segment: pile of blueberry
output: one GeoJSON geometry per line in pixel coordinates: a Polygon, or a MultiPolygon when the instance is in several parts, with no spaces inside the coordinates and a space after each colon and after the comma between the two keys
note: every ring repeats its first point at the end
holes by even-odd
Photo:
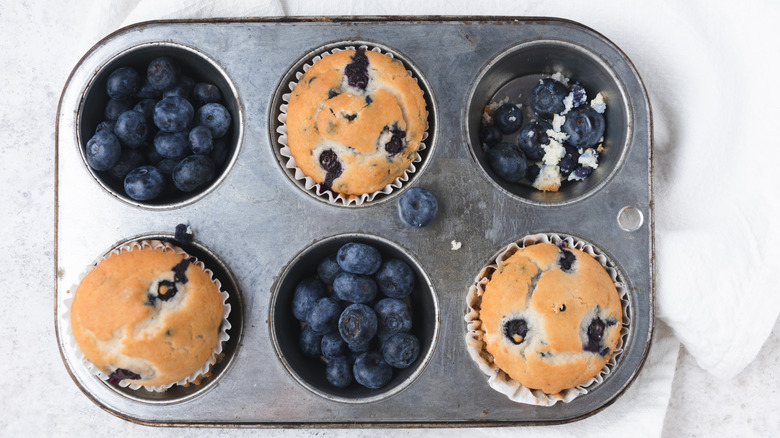
{"type": "Polygon", "coordinates": [[[554,78],[543,78],[532,91],[530,97],[530,108],[533,112],[533,118],[523,127],[524,112],[514,103],[504,103],[492,112],[492,123],[482,124],[480,131],[480,139],[486,149],[488,164],[499,177],[510,183],[534,183],[541,173],[547,178],[553,173],[558,182],[565,180],[582,180],[592,172],[597,164],[598,152],[595,148],[603,141],[605,126],[603,102],[587,104],[587,96],[584,88],[577,83],[568,86],[554,78]],[[504,136],[514,135],[519,131],[516,142],[504,142],[504,136]],[[581,160],[582,155],[588,159],[581,160]]]}
{"type": "Polygon", "coordinates": [[[317,268],[317,277],[304,279],[295,288],[292,303],[293,315],[303,324],[298,345],[305,356],[326,361],[326,381],[338,388],[346,388],[354,381],[370,389],[380,389],[391,380],[394,368],[406,368],[413,364],[420,352],[420,342],[412,332],[412,312],[408,303],[415,284],[415,272],[402,260],[391,258],[383,261],[380,251],[370,245],[355,242],[343,245],[338,251],[321,261],[317,268]]]}
{"type": "Polygon", "coordinates": [[[149,201],[167,193],[192,192],[213,180],[219,168],[226,162],[229,146],[227,141],[232,119],[231,115],[224,105],[221,91],[213,84],[198,82],[182,73],[176,61],[168,57],[157,57],[150,62],[144,76],[130,67],[120,67],[109,74],[106,85],[109,100],[104,110],[104,121],[98,125],[95,133],[86,144],[85,154],[88,165],[94,170],[107,173],[109,177],[122,183],[126,194],[137,201],[149,201]]]}

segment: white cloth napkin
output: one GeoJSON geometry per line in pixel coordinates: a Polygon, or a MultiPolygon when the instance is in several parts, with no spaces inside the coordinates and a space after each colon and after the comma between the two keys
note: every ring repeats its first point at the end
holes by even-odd
{"type": "MultiPolygon", "coordinates": [[[[682,341],[703,368],[724,379],[736,375],[753,359],[770,332],[780,310],[780,293],[771,276],[780,270],[780,245],[778,241],[779,185],[774,168],[778,138],[771,127],[780,122],[780,102],[774,90],[774,74],[780,64],[780,46],[772,29],[780,17],[777,6],[770,0],[735,9],[729,1],[626,1],[580,2],[572,0],[538,2],[444,0],[379,2],[338,0],[302,1],[192,1],[131,0],[123,2],[96,2],[91,23],[104,23],[81,35],[94,41],[122,26],[151,19],[259,16],[383,15],[487,15],[560,17],[575,20],[599,31],[625,51],[643,77],[650,98],[654,118],[657,290],[657,315],[670,326],[658,322],[653,348],[640,378],[613,406],[594,416],[574,424],[522,430],[531,436],[596,435],[625,432],[629,426],[650,436],[660,435],[671,386],[678,345],[671,332],[682,341]]],[[[517,431],[512,429],[469,429],[474,434],[509,434],[517,431]]],[[[437,430],[434,435],[450,435],[451,431],[437,430]]],[[[405,435],[415,435],[420,431],[406,431],[405,435]]]]}

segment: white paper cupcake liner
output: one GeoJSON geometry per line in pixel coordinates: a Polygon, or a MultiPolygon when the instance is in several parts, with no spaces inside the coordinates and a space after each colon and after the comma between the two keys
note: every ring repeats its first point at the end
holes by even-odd
{"type": "MultiPolygon", "coordinates": [[[[279,107],[278,121],[282,124],[277,128],[278,142],[281,147],[279,151],[280,155],[285,158],[284,167],[293,170],[295,180],[300,181],[305,189],[326,200],[331,204],[348,206],[352,204],[358,206],[371,202],[380,194],[389,194],[403,186],[417,170],[415,163],[422,162],[422,157],[419,153],[427,148],[425,142],[428,137],[429,126],[427,120],[429,113],[426,106],[426,127],[421,139],[420,145],[409,167],[395,180],[378,191],[359,195],[345,195],[324,189],[310,177],[305,174],[297,165],[287,143],[287,129],[286,125],[287,109],[291,93],[283,93],[282,98],[283,103],[279,107]]],[[[329,55],[344,50],[354,50],[361,48],[384,54],[392,58],[397,57],[393,53],[378,47],[362,44],[357,46],[353,43],[345,42],[344,45],[324,51],[313,57],[302,66],[301,70],[295,73],[296,81],[290,81],[287,85],[290,91],[294,90],[300,77],[315,63],[329,55]]],[[[408,73],[419,83],[418,79],[413,72],[407,69],[408,73]]],[[[420,87],[423,92],[425,97],[425,87],[420,87]]]]}
{"type": "Polygon", "coordinates": [[[150,248],[154,249],[161,248],[165,251],[173,251],[177,254],[185,255],[193,260],[192,263],[205,271],[218,289],[222,297],[223,313],[217,344],[206,362],[197,370],[188,376],[176,382],[164,385],[139,385],[128,379],[121,380],[118,385],[123,388],[129,388],[133,390],[143,389],[154,392],[163,392],[175,385],[186,385],[197,381],[197,379],[207,374],[216,362],[223,349],[223,345],[230,337],[227,332],[232,327],[228,319],[232,307],[227,303],[228,295],[222,288],[222,284],[204,264],[181,249],[166,242],[155,240],[142,240],[127,243],[98,258],[83,272],[79,276],[78,282],[70,287],[64,299],[60,317],[61,325],[67,334],[67,344],[75,353],[89,372],[107,383],[111,379],[88,360],[79,347],[71,328],[71,320],[70,309],[78,286],[87,274],[102,261],[109,257],[123,252],[150,248]]]}
{"type": "Polygon", "coordinates": [[[514,402],[545,406],[551,406],[560,401],[567,403],[597,387],[613,372],[624,352],[623,348],[627,343],[631,321],[630,306],[630,298],[628,291],[616,267],[601,251],[589,244],[572,237],[551,233],[546,233],[526,236],[516,242],[510,244],[489,264],[480,270],[468,292],[467,299],[467,312],[464,319],[467,323],[467,332],[465,338],[468,352],[480,369],[488,378],[488,384],[497,391],[504,394],[514,402]],[[622,314],[623,321],[617,346],[607,363],[597,375],[576,387],[564,390],[556,394],[547,394],[540,390],[528,388],[511,378],[494,364],[491,356],[484,348],[485,344],[483,340],[484,332],[481,327],[479,307],[484,289],[489,280],[486,276],[496,270],[503,261],[520,249],[538,243],[550,243],[580,250],[592,256],[602,265],[613,280],[621,300],[622,314]]]}

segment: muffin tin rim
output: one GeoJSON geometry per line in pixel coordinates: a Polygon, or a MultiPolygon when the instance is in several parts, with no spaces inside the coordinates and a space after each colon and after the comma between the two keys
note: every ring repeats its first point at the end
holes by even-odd
{"type": "MultiPolygon", "coordinates": [[[[197,202],[216,190],[225,180],[237,161],[244,140],[245,110],[234,81],[223,67],[212,57],[199,49],[186,44],[167,39],[141,42],[119,49],[102,58],[79,92],[81,96],[76,109],[75,122],[75,143],[86,170],[94,181],[110,196],[135,208],[156,211],[174,210],[197,202]],[[230,116],[237,118],[237,132],[233,132],[232,152],[230,160],[225,162],[222,172],[204,188],[195,191],[199,193],[176,202],[157,204],[149,204],[145,201],[138,201],[111,188],[86,162],[85,149],[88,138],[82,138],[82,116],[85,110],[86,97],[92,90],[98,77],[104,72],[108,65],[117,61],[123,57],[137,51],[141,51],[152,48],[164,48],[187,52],[193,55],[209,65],[224,79],[229,88],[230,96],[235,100],[238,114],[230,116]]],[[[92,55],[96,47],[92,48],[73,70],[75,72],[87,56],[92,55]]],[[[67,88],[72,77],[68,80],[67,88]]]]}

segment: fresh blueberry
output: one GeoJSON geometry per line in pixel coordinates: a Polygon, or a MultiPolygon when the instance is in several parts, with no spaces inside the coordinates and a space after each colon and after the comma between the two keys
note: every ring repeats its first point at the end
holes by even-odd
{"type": "Polygon", "coordinates": [[[178,165],[179,161],[172,159],[167,158],[162,160],[155,165],[160,173],[165,176],[168,180],[171,178],[173,171],[177,165],[178,165]]]}
{"type": "Polygon", "coordinates": [[[397,259],[390,259],[383,263],[375,275],[375,278],[381,292],[387,296],[393,298],[402,298],[411,294],[415,284],[415,278],[413,270],[404,261],[397,259]]]}
{"type": "Polygon", "coordinates": [[[423,227],[429,225],[434,219],[438,212],[438,203],[434,195],[428,190],[418,187],[413,187],[404,192],[399,199],[399,205],[401,217],[408,225],[415,227],[423,227]]]}
{"type": "Polygon", "coordinates": [[[380,389],[392,380],[392,368],[387,364],[379,353],[373,352],[366,352],[357,357],[353,366],[353,372],[355,380],[360,384],[370,389],[380,389]]]}
{"type": "Polygon", "coordinates": [[[142,99],[150,99],[159,100],[162,95],[161,91],[155,88],[149,83],[147,78],[145,76],[143,80],[135,94],[137,98],[142,99]]]}
{"type": "Polygon", "coordinates": [[[113,133],[116,122],[114,121],[104,121],[100,123],[99,123],[97,127],[96,128],[95,133],[102,131],[107,131],[113,133]]]}
{"type": "Polygon", "coordinates": [[[416,360],[420,352],[420,345],[418,340],[413,334],[407,333],[397,333],[384,341],[382,345],[382,353],[384,361],[391,366],[397,368],[407,368],[416,360]]]}
{"type": "Polygon", "coordinates": [[[492,116],[496,127],[505,134],[510,134],[516,132],[522,126],[523,116],[521,109],[513,104],[508,103],[502,105],[496,109],[492,116]]]}
{"type": "Polygon", "coordinates": [[[218,103],[208,103],[199,108],[196,115],[196,123],[206,127],[211,131],[213,138],[219,138],[225,135],[228,131],[231,125],[231,116],[228,110],[222,105],[218,103]]]}
{"type": "Polygon", "coordinates": [[[550,141],[547,131],[552,129],[552,125],[545,121],[540,120],[527,124],[521,131],[518,137],[518,143],[520,148],[528,160],[535,161],[542,161],[545,154],[544,145],[549,145],[550,141]]]}
{"type": "Polygon", "coordinates": [[[109,97],[113,99],[124,99],[133,95],[137,90],[141,79],[136,71],[129,67],[120,67],[112,72],[108,77],[106,86],[109,97]]]}
{"type": "Polygon", "coordinates": [[[190,148],[188,136],[186,131],[170,132],[160,131],[154,138],[154,145],[156,150],[162,157],[176,160],[180,160],[190,154],[190,148]]]}
{"type": "Polygon", "coordinates": [[[347,348],[350,353],[359,355],[359,354],[367,352],[373,350],[375,346],[375,342],[371,341],[360,343],[347,343],[347,348]]]}
{"type": "Polygon", "coordinates": [[[306,324],[319,333],[324,334],[337,330],[338,326],[339,318],[341,311],[338,301],[330,297],[326,297],[318,299],[310,310],[306,318],[306,324]]]}
{"type": "Polygon", "coordinates": [[[191,104],[185,99],[173,96],[161,100],[156,104],[153,115],[153,119],[156,126],[161,130],[167,132],[175,132],[184,130],[194,118],[194,110],[191,104]]]}
{"type": "Polygon", "coordinates": [[[337,253],[337,261],[342,270],[351,273],[357,274],[372,275],[378,270],[381,265],[382,261],[381,255],[377,249],[369,245],[361,243],[350,242],[342,246],[337,253]]]}
{"type": "Polygon", "coordinates": [[[193,154],[204,155],[209,155],[213,149],[213,143],[211,131],[207,128],[203,126],[195,126],[189,133],[189,141],[191,150],[193,154]]]}
{"type": "Polygon", "coordinates": [[[141,166],[130,171],[125,178],[124,183],[124,188],[127,195],[136,200],[142,201],[155,199],[163,190],[164,186],[164,179],[162,174],[153,166],[141,166]]]}
{"type": "Polygon", "coordinates": [[[526,158],[519,146],[507,143],[502,143],[488,150],[488,163],[493,170],[499,177],[508,182],[515,183],[522,181],[525,177],[528,165],[526,158]]]}
{"type": "Polygon", "coordinates": [[[162,96],[163,98],[171,96],[175,96],[180,97],[186,99],[190,99],[191,94],[195,84],[193,79],[187,76],[181,75],[178,82],[174,87],[162,92],[162,96]]]}
{"type": "Polygon", "coordinates": [[[503,326],[503,332],[504,336],[514,344],[517,345],[521,344],[526,338],[528,330],[528,326],[527,321],[521,318],[517,318],[505,322],[503,326]]]}
{"type": "Polygon", "coordinates": [[[98,131],[87,143],[85,153],[88,165],[95,170],[101,171],[108,170],[117,164],[120,158],[122,148],[119,141],[114,134],[106,131],[98,131]]]}
{"type": "Polygon", "coordinates": [[[201,106],[210,103],[218,103],[223,99],[219,88],[214,85],[207,83],[199,83],[194,86],[192,94],[192,99],[196,106],[201,106]]]}
{"type": "Polygon", "coordinates": [[[564,145],[566,151],[564,157],[559,161],[559,165],[560,171],[563,176],[567,176],[577,168],[578,164],[578,160],[580,155],[576,148],[569,145],[564,145]]]}
{"type": "Polygon", "coordinates": [[[209,157],[201,155],[192,155],[183,159],[174,169],[172,176],[173,184],[180,190],[186,192],[190,192],[210,182],[215,177],[215,166],[209,157]]]}
{"type": "Polygon", "coordinates": [[[322,336],[321,347],[322,355],[328,359],[346,354],[347,350],[347,344],[341,336],[339,332],[332,332],[322,336]]]}
{"type": "Polygon", "coordinates": [[[168,57],[158,57],[151,61],[147,70],[147,79],[149,83],[154,89],[162,91],[173,88],[177,83],[179,75],[179,70],[178,66],[174,60],[168,57]]]}
{"type": "Polygon", "coordinates": [[[368,342],[375,336],[377,329],[377,316],[371,308],[364,304],[352,304],[345,309],[341,314],[339,318],[338,325],[339,332],[344,340],[349,344],[355,344],[360,345],[368,342]]]}
{"type": "Polygon", "coordinates": [[[605,127],[605,121],[603,115],[597,112],[589,106],[581,106],[570,111],[566,116],[566,120],[562,127],[562,131],[569,135],[567,142],[573,146],[579,148],[586,148],[596,146],[604,135],[605,127]]]}
{"type": "Polygon", "coordinates": [[[375,312],[377,316],[377,336],[381,339],[385,339],[397,333],[410,331],[412,327],[412,316],[408,305],[403,301],[393,298],[386,298],[379,301],[374,307],[375,312]]]}
{"type": "Polygon", "coordinates": [[[346,388],[351,384],[353,379],[352,370],[352,366],[350,363],[349,359],[344,356],[338,356],[330,359],[329,360],[326,367],[326,380],[332,385],[338,388],[346,388]]]}
{"type": "Polygon", "coordinates": [[[352,58],[352,60],[345,68],[345,75],[347,78],[349,86],[365,90],[367,86],[369,79],[368,69],[369,61],[365,53],[365,48],[358,48],[352,58]]]}
{"type": "Polygon", "coordinates": [[[148,134],[148,130],[147,123],[143,114],[133,110],[129,110],[120,115],[115,124],[114,133],[122,144],[131,148],[136,148],[142,145],[146,139],[148,134]]]}
{"type": "Polygon", "coordinates": [[[481,125],[479,133],[481,142],[489,147],[500,143],[503,137],[503,134],[499,128],[494,125],[481,125]]]}
{"type": "Polygon", "coordinates": [[[109,175],[113,178],[119,181],[124,181],[125,177],[131,170],[144,164],[145,160],[143,153],[136,149],[123,149],[118,162],[109,171],[109,175]]]}
{"type": "Polygon", "coordinates": [[[121,114],[133,108],[129,101],[125,100],[114,99],[110,99],[107,104],[105,108],[104,115],[106,120],[111,121],[116,121],[121,114]]]}
{"type": "Polygon", "coordinates": [[[340,300],[347,301],[351,303],[366,303],[371,301],[377,296],[377,285],[375,280],[371,276],[349,273],[351,272],[342,272],[333,280],[333,289],[334,293],[340,300]]]}
{"type": "Polygon", "coordinates": [[[133,108],[133,110],[142,113],[147,121],[153,121],[154,109],[158,101],[157,99],[149,99],[141,99],[133,108]]]}
{"type": "Polygon", "coordinates": [[[540,116],[546,118],[552,118],[554,114],[563,112],[565,108],[564,100],[569,92],[568,88],[563,84],[551,78],[543,78],[533,90],[531,94],[530,101],[531,108],[540,116]]]}
{"type": "Polygon", "coordinates": [[[327,285],[332,285],[335,278],[338,275],[343,271],[338,263],[336,254],[332,254],[321,261],[317,268],[318,277],[321,281],[327,285]]]}
{"type": "Polygon", "coordinates": [[[156,150],[154,145],[152,140],[152,142],[146,141],[139,149],[144,155],[148,163],[155,165],[164,159],[156,150]]]}
{"type": "Polygon", "coordinates": [[[321,356],[321,341],[323,335],[313,330],[307,325],[302,329],[299,340],[299,346],[304,355],[308,357],[316,358],[321,356]]]}
{"type": "Polygon", "coordinates": [[[293,315],[300,321],[305,321],[308,313],[314,305],[318,299],[328,296],[328,292],[324,284],[320,281],[314,278],[308,278],[299,282],[296,287],[293,295],[292,304],[293,315]]]}

